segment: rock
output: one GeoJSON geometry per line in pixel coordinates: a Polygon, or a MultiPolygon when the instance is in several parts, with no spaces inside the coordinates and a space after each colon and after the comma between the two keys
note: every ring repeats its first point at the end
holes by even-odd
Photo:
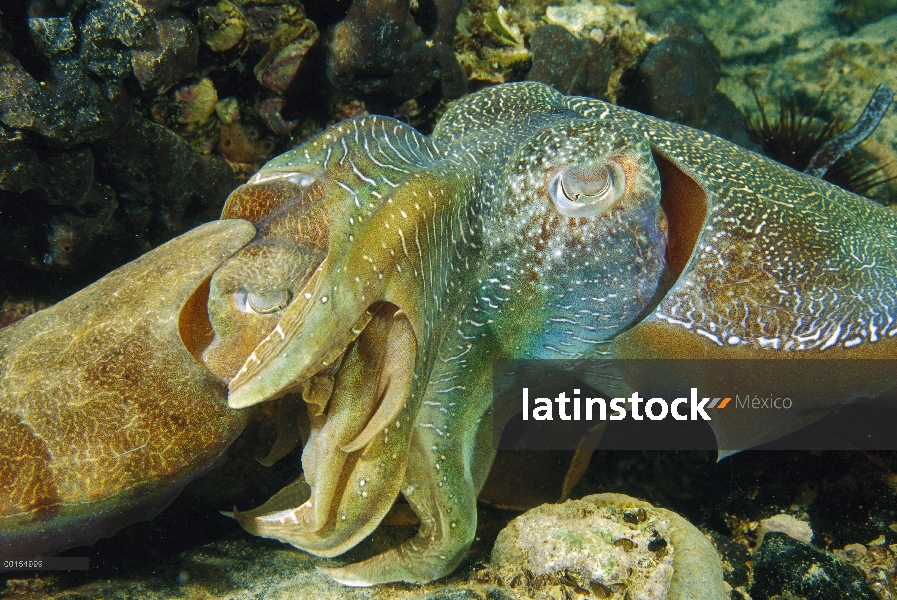
{"type": "Polygon", "coordinates": [[[527,79],[542,82],[551,85],[563,93],[605,98],[612,67],[612,58],[603,46],[591,38],[579,39],[563,27],[556,25],[545,25],[534,32],[530,40],[533,66],[527,75],[527,79]]]}
{"type": "Polygon", "coordinates": [[[68,58],[55,61],[46,80],[40,82],[33,78],[11,54],[0,50],[0,122],[11,128],[37,133],[55,145],[66,146],[90,142],[108,137],[124,123],[130,110],[129,101],[122,88],[116,83],[105,83],[88,77],[80,61],[68,58]]]}
{"type": "Polygon", "coordinates": [[[181,138],[169,130],[136,114],[116,136],[93,145],[97,166],[97,176],[117,190],[123,225],[137,237],[155,245],[202,223],[217,218],[226,197],[236,185],[234,174],[222,157],[201,155],[181,138]]]}
{"type": "Polygon", "coordinates": [[[877,21],[889,15],[897,12],[897,0],[836,0],[834,14],[843,23],[851,28],[856,29],[877,21]]]}
{"type": "Polygon", "coordinates": [[[4,258],[40,269],[68,272],[77,271],[84,266],[84,259],[98,240],[115,229],[116,225],[111,216],[117,207],[116,194],[111,188],[96,181],[94,177],[94,156],[88,148],[50,152],[39,152],[29,145],[23,135],[0,132],[0,210],[5,217],[0,224],[0,253],[4,258]]]}
{"type": "Polygon", "coordinates": [[[174,100],[180,108],[178,118],[179,122],[189,126],[196,127],[206,124],[215,113],[215,107],[218,101],[218,94],[211,79],[205,78],[198,82],[182,87],[175,91],[174,100]]]}
{"type": "Polygon", "coordinates": [[[676,37],[686,39],[697,44],[712,58],[715,63],[720,64],[721,58],[718,50],[700,28],[697,22],[690,14],[668,10],[647,11],[643,16],[648,25],[663,37],[676,37]]]}
{"type": "Polygon", "coordinates": [[[221,0],[216,6],[205,6],[199,9],[199,28],[201,39],[214,52],[222,52],[230,50],[240,43],[249,28],[242,13],[236,5],[226,0],[221,0]]]}
{"type": "Polygon", "coordinates": [[[183,16],[177,15],[170,18],[158,19],[152,32],[146,36],[146,40],[132,50],[132,66],[134,75],[138,80],[142,89],[166,89],[177,82],[195,67],[197,61],[198,41],[196,30],[192,23],[183,16]]]}
{"type": "Polygon", "coordinates": [[[354,0],[345,18],[330,29],[326,36],[326,71],[329,81],[337,88],[348,93],[383,97],[395,104],[417,97],[439,83],[442,97],[455,98],[466,92],[466,77],[454,56],[453,45],[456,19],[461,0],[436,0],[431,36],[427,36],[411,15],[409,0],[354,0]]]}
{"type": "Polygon", "coordinates": [[[72,50],[77,42],[77,37],[71,22],[68,16],[60,17],[33,17],[28,19],[28,24],[32,40],[41,52],[47,55],[54,55],[72,50]]]}
{"type": "Polygon", "coordinates": [[[627,92],[625,103],[633,108],[660,118],[694,126],[704,121],[709,113],[714,92],[720,79],[719,64],[705,46],[683,36],[671,36],[661,41],[651,49],[639,67],[634,83],[627,92]]]}
{"type": "Polygon", "coordinates": [[[869,591],[860,572],[819,549],[796,540],[783,533],[773,531],[765,536],[754,560],[754,580],[749,592],[753,600],[771,600],[776,597],[802,597],[817,600],[839,600],[845,598],[856,600],[877,600],[876,595],[869,591]]]}
{"type": "Polygon", "coordinates": [[[744,589],[748,586],[750,578],[749,564],[752,560],[748,550],[745,546],[721,534],[714,532],[707,533],[722,561],[725,582],[734,589],[740,588],[744,589]]]}
{"type": "Polygon", "coordinates": [[[645,0],[640,4],[643,10],[672,9],[679,11],[688,10],[702,30],[709,35],[725,61],[736,59],[754,63],[780,52],[788,53],[797,50],[811,48],[818,45],[820,40],[831,38],[838,32],[834,21],[828,13],[832,5],[831,1],[809,2],[802,0],[745,0],[735,3],[722,0],[685,1],[677,0],[645,0]]]}
{"type": "Polygon", "coordinates": [[[699,530],[675,513],[621,494],[597,494],[561,504],[546,504],[531,510],[516,518],[497,536],[487,574],[490,579],[514,582],[520,578],[543,589],[570,588],[591,589],[594,595],[624,592],[630,597],[649,599],[727,599],[719,557],[710,542],[699,530]]]}
{"type": "Polygon", "coordinates": [[[256,77],[261,84],[278,94],[282,94],[287,91],[301,64],[303,59],[319,38],[318,30],[313,22],[306,20],[300,34],[291,41],[281,48],[274,46],[258,64],[255,69],[256,77]]]}
{"type": "Polygon", "coordinates": [[[765,535],[772,532],[778,532],[783,533],[796,540],[806,544],[810,543],[813,537],[813,532],[809,524],[803,521],[798,520],[794,516],[786,514],[780,514],[760,521],[758,533],[758,539],[760,544],[765,535]]]}

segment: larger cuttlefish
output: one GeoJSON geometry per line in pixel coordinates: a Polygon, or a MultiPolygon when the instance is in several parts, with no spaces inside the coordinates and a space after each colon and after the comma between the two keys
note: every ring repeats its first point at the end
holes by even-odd
{"type": "MultiPolygon", "coordinates": [[[[423,582],[444,576],[458,565],[476,534],[476,499],[493,462],[492,363],[498,359],[685,357],[735,358],[896,357],[897,345],[897,216],[881,206],[768,160],[708,134],[591,99],[567,97],[537,82],[490,87],[461,101],[445,114],[429,139],[398,120],[369,116],[343,122],[271,162],[228,199],[221,228],[232,222],[235,242],[195,269],[212,277],[187,284],[170,322],[181,324],[180,360],[201,362],[228,386],[227,403],[235,410],[300,391],[308,413],[302,477],[257,510],[234,514],[246,529],[325,557],[344,553],[375,529],[401,493],[421,520],[418,535],[385,553],[327,573],[348,585],[366,585],[394,581],[423,582]],[[247,220],[256,226],[256,236],[245,247],[247,220]],[[207,297],[208,321],[195,309],[207,297]]],[[[22,429],[66,387],[37,390],[36,364],[19,357],[52,355],[52,347],[16,337],[16,330],[40,322],[39,314],[0,334],[0,416],[22,429]]],[[[713,420],[716,435],[737,450],[766,439],[766,420],[713,420]]],[[[140,369],[130,357],[121,373],[102,361],[95,396],[123,377],[152,382],[160,365],[140,369]]],[[[8,481],[4,475],[0,517],[28,521],[8,481]]],[[[116,442],[114,456],[145,453],[137,436],[116,442]]],[[[71,322],[93,309],[92,300],[66,309],[71,322]]],[[[123,411],[95,427],[122,428],[129,415],[123,411]]],[[[67,468],[84,472],[85,456],[73,456],[67,468]]],[[[797,417],[779,428],[777,435],[806,423],[797,417]]],[[[146,282],[146,291],[160,295],[156,281],[146,282]]],[[[163,480],[155,470],[145,480],[163,480]]]]}

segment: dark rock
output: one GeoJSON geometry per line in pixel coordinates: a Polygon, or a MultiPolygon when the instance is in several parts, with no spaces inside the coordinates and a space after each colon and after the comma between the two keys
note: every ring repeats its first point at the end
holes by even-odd
{"type": "Polygon", "coordinates": [[[97,176],[117,190],[122,213],[121,218],[128,231],[155,245],[202,223],[217,218],[226,197],[236,185],[233,172],[222,157],[201,155],[181,138],[169,130],[138,115],[134,115],[129,123],[116,135],[93,146],[97,161],[97,176]]]}
{"type": "Polygon", "coordinates": [[[327,57],[326,72],[329,80],[338,90],[368,96],[382,96],[397,104],[420,95],[440,82],[442,96],[452,98],[460,96],[466,90],[466,77],[454,56],[453,45],[456,19],[461,0],[434,0],[431,23],[433,33],[429,37],[411,15],[409,0],[354,0],[344,20],[331,27],[326,36],[327,57]]]}
{"type": "Polygon", "coordinates": [[[828,554],[810,545],[797,541],[782,533],[769,533],[764,536],[763,542],[754,559],[754,581],[749,593],[754,600],[770,600],[775,597],[802,597],[817,600],[840,600],[847,597],[856,600],[875,600],[877,596],[865,587],[863,577],[859,571],[828,554]]]}
{"type": "Polygon", "coordinates": [[[530,38],[530,46],[533,58],[533,64],[527,76],[528,80],[537,81],[551,85],[563,93],[569,93],[578,74],[581,70],[580,62],[574,58],[580,53],[579,40],[564,28],[557,25],[546,25],[537,29],[530,38]]]}
{"type": "Polygon", "coordinates": [[[139,4],[122,0],[110,0],[98,4],[86,14],[78,29],[81,39],[79,55],[88,69],[108,81],[118,81],[131,73],[131,54],[128,49],[139,45],[151,36],[156,26],[155,19],[139,4]]]}
{"type": "Polygon", "coordinates": [[[663,119],[695,126],[704,121],[710,110],[712,96],[720,77],[719,65],[704,46],[685,37],[673,36],[662,40],[650,50],[640,66],[633,85],[627,92],[626,103],[636,109],[663,119]]]}
{"type": "Polygon", "coordinates": [[[0,121],[11,128],[38,133],[58,145],[67,146],[90,142],[108,137],[121,126],[127,116],[130,104],[122,88],[116,83],[101,83],[87,76],[80,61],[71,58],[55,61],[47,81],[37,82],[11,54],[0,50],[0,121]]]}
{"type": "Polygon", "coordinates": [[[752,140],[747,128],[747,123],[743,114],[729,98],[720,92],[716,91],[710,100],[708,112],[703,122],[696,125],[700,128],[737,144],[752,151],[762,152],[761,146],[752,140]]]}
{"type": "Polygon", "coordinates": [[[83,147],[76,150],[57,152],[46,150],[39,152],[20,134],[2,130],[0,134],[0,206],[5,218],[0,221],[0,253],[4,258],[39,268],[60,271],[78,270],[95,242],[114,228],[115,224],[111,217],[117,206],[116,195],[111,188],[95,181],[93,173],[94,159],[89,149],[83,147]]]}
{"type": "Polygon", "coordinates": [[[44,18],[38,17],[27,19],[32,39],[37,47],[46,55],[50,56],[73,50],[77,42],[77,37],[68,15],[61,17],[50,17],[44,18]]]}
{"type": "Polygon", "coordinates": [[[143,89],[167,89],[185,76],[196,66],[198,51],[198,36],[194,25],[184,17],[177,15],[170,18],[158,19],[152,33],[137,47],[132,50],[132,65],[134,74],[143,89]]]}
{"type": "Polygon", "coordinates": [[[11,35],[4,29],[0,26],[0,50],[12,50],[13,46],[13,40],[11,35]]]}
{"type": "Polygon", "coordinates": [[[700,46],[709,57],[714,61],[718,67],[721,63],[721,57],[718,50],[700,29],[693,17],[689,14],[667,10],[648,11],[643,17],[646,22],[652,29],[663,37],[676,37],[686,39],[700,46]]]}
{"type": "Polygon", "coordinates": [[[109,140],[70,150],[55,150],[43,146],[22,133],[0,128],[0,255],[3,259],[25,264],[34,268],[75,273],[89,265],[110,268],[192,227],[216,218],[227,195],[236,184],[233,172],[222,157],[201,155],[173,132],[134,114],[129,121],[109,140]],[[102,242],[105,251],[97,252],[102,242]]]}
{"type": "Polygon", "coordinates": [[[716,532],[706,532],[722,560],[724,579],[734,589],[740,587],[747,587],[749,580],[749,573],[748,564],[750,557],[746,547],[716,532]]]}
{"type": "Polygon", "coordinates": [[[533,65],[527,76],[529,80],[542,82],[551,85],[563,93],[601,97],[606,94],[612,66],[611,57],[604,47],[591,38],[581,40],[559,25],[546,25],[537,29],[530,38],[530,44],[533,57],[533,65]]]}

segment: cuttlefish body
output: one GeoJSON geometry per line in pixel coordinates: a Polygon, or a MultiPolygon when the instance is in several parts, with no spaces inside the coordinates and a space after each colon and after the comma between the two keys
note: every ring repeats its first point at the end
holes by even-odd
{"type": "MultiPolygon", "coordinates": [[[[476,533],[476,499],[493,462],[492,363],[497,359],[734,358],[886,358],[895,356],[897,264],[897,218],[888,210],[812,177],[802,175],[710,135],[591,99],[567,97],[542,84],[522,83],[490,88],[462,100],[446,113],[429,139],[395,119],[366,117],[343,122],[271,162],[227,200],[222,223],[254,223],[257,232],[250,244],[241,239],[204,286],[191,285],[184,356],[197,360],[228,385],[227,405],[238,409],[300,391],[308,413],[302,477],[257,510],[234,513],[246,529],[325,557],[342,554],[375,529],[401,493],[421,520],[419,534],[397,547],[365,561],[327,572],[350,586],[396,581],[423,582],[446,575],[459,564],[476,533]],[[196,295],[207,294],[208,322],[195,316],[196,295]]],[[[767,439],[769,422],[743,417],[712,421],[718,438],[735,451],[767,439]]],[[[0,405],[5,411],[19,392],[7,385],[0,405]]],[[[805,424],[798,417],[777,428],[776,436],[805,424]]],[[[845,394],[852,393],[867,383],[847,380],[845,394]]],[[[0,349],[13,350],[4,331],[0,349]]]]}

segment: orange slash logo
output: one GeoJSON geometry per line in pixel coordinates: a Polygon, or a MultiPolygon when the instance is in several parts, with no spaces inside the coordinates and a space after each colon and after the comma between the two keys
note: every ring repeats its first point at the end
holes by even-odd
{"type": "Polygon", "coordinates": [[[708,408],[716,408],[721,409],[725,408],[731,400],[730,396],[722,399],[720,398],[714,398],[708,408]]]}

